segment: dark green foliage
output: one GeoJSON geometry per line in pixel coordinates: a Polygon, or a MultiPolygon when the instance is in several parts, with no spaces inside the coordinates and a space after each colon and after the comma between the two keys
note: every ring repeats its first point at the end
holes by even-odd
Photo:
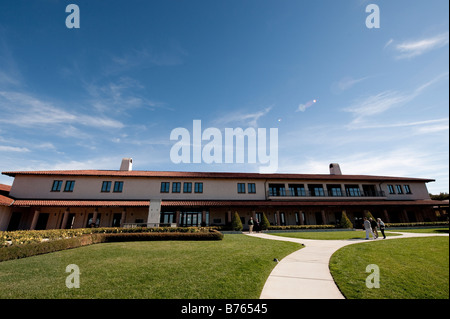
{"type": "Polygon", "coordinates": [[[241,231],[243,228],[243,226],[240,218],[238,213],[236,211],[233,217],[231,225],[232,230],[237,231],[241,231]]]}
{"type": "Polygon", "coordinates": [[[265,230],[269,229],[270,225],[270,223],[267,218],[264,212],[262,218],[262,219],[260,223],[261,230],[265,230]]]}
{"type": "Polygon", "coordinates": [[[347,216],[345,211],[343,211],[342,214],[341,219],[339,223],[339,227],[344,228],[353,228],[353,225],[347,216]]]}

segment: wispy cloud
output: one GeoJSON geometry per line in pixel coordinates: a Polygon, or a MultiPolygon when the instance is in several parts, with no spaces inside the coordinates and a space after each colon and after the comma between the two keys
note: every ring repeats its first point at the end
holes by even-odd
{"type": "Polygon", "coordinates": [[[269,113],[273,106],[270,106],[255,112],[249,112],[251,113],[240,111],[230,113],[225,116],[221,116],[221,118],[214,121],[216,126],[225,125],[241,125],[253,127],[258,127],[258,120],[262,117],[269,113]]]}
{"type": "Polygon", "coordinates": [[[30,152],[30,150],[29,149],[24,147],[20,147],[6,146],[0,145],[0,151],[9,152],[30,152]]]}
{"type": "Polygon", "coordinates": [[[355,85],[369,78],[370,77],[364,77],[355,79],[351,77],[345,77],[334,83],[332,85],[332,91],[336,93],[337,93],[348,90],[354,86],[355,85]]]}
{"type": "Polygon", "coordinates": [[[125,125],[119,121],[108,117],[93,115],[82,114],[68,111],[60,107],[55,106],[50,102],[45,101],[26,93],[11,91],[0,91],[0,109],[2,112],[2,118],[0,118],[0,123],[4,123],[21,127],[47,127],[53,125],[80,125],[98,128],[121,128],[125,125]]]}
{"type": "Polygon", "coordinates": [[[393,108],[401,106],[411,101],[423,92],[425,89],[444,78],[448,78],[448,72],[443,74],[442,74],[418,87],[411,92],[386,91],[357,100],[349,107],[342,109],[346,112],[352,113],[354,118],[348,127],[351,128],[363,128],[367,127],[366,120],[371,117],[385,112],[393,108]]]}
{"type": "MultiPolygon", "coordinates": [[[[397,44],[393,46],[393,47],[398,54],[397,59],[413,58],[414,57],[419,56],[425,53],[445,46],[449,44],[449,31],[430,37],[413,40],[405,41],[397,44]]],[[[392,44],[394,40],[391,38],[385,46],[385,48],[392,44]]]]}

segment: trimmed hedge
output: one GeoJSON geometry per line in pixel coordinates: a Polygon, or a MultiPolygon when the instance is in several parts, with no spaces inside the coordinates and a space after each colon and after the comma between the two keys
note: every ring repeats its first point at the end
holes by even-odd
{"type": "Polygon", "coordinates": [[[200,241],[201,240],[223,240],[223,234],[215,230],[195,232],[156,232],[124,233],[103,233],[85,234],[77,237],[53,240],[36,243],[35,242],[19,245],[12,245],[8,247],[0,248],[0,262],[3,261],[22,258],[59,251],[93,244],[111,242],[142,241],[182,240],[200,241]]]}
{"type": "Polygon", "coordinates": [[[404,223],[385,223],[385,226],[388,227],[423,227],[421,226],[427,227],[431,227],[435,226],[438,227],[449,226],[449,221],[438,221],[434,222],[424,222],[404,223]]]}
{"type": "Polygon", "coordinates": [[[334,225],[292,225],[290,226],[270,226],[269,225],[268,230],[292,230],[311,229],[334,229],[337,227],[334,225]]]}

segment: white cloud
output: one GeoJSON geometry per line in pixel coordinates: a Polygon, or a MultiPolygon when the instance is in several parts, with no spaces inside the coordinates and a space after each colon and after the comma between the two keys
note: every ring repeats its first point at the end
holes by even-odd
{"type": "Polygon", "coordinates": [[[70,112],[55,106],[51,103],[40,99],[25,93],[9,91],[0,91],[0,108],[3,114],[0,123],[4,123],[11,124],[22,127],[48,127],[54,125],[72,124],[73,125],[81,125],[99,128],[121,128],[125,126],[119,121],[107,117],[82,114],[78,114],[74,112],[70,112]]]}
{"type": "Polygon", "coordinates": [[[342,110],[353,114],[354,118],[348,127],[351,128],[366,128],[375,125],[371,123],[369,126],[366,122],[367,119],[371,117],[385,112],[395,107],[398,107],[412,100],[422,93],[426,88],[443,79],[448,77],[448,72],[440,75],[418,87],[411,92],[386,91],[357,100],[350,106],[342,110]]]}
{"type": "MultiPolygon", "coordinates": [[[[393,47],[400,54],[396,57],[399,59],[408,58],[412,58],[421,55],[425,53],[442,47],[448,45],[449,41],[449,31],[430,37],[416,40],[406,41],[398,44],[393,47]]],[[[393,42],[387,42],[390,44],[393,42]]],[[[384,46],[387,47],[387,45],[384,46]]]]}
{"type": "Polygon", "coordinates": [[[262,117],[269,113],[272,108],[271,106],[258,111],[250,113],[246,113],[241,111],[233,112],[222,116],[214,122],[216,126],[218,126],[231,124],[234,125],[236,124],[241,125],[253,127],[258,127],[258,120],[262,117]]]}
{"type": "Polygon", "coordinates": [[[28,148],[20,147],[4,146],[0,145],[0,151],[11,152],[30,152],[30,150],[28,148]]]}

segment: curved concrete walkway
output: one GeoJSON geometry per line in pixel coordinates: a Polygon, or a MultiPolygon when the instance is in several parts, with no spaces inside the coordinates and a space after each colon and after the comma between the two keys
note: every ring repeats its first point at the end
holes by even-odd
{"type": "MultiPolygon", "coordinates": [[[[343,247],[352,244],[373,241],[362,239],[336,240],[318,240],[291,238],[271,235],[264,233],[254,233],[246,235],[266,239],[295,242],[305,245],[305,247],[292,253],[281,260],[272,271],[267,280],[261,294],[260,299],[345,299],[332,278],[329,268],[329,262],[331,257],[334,252],[343,247]]],[[[385,239],[393,239],[411,237],[448,236],[448,234],[401,233],[395,231],[403,236],[390,236],[385,239]]]]}

